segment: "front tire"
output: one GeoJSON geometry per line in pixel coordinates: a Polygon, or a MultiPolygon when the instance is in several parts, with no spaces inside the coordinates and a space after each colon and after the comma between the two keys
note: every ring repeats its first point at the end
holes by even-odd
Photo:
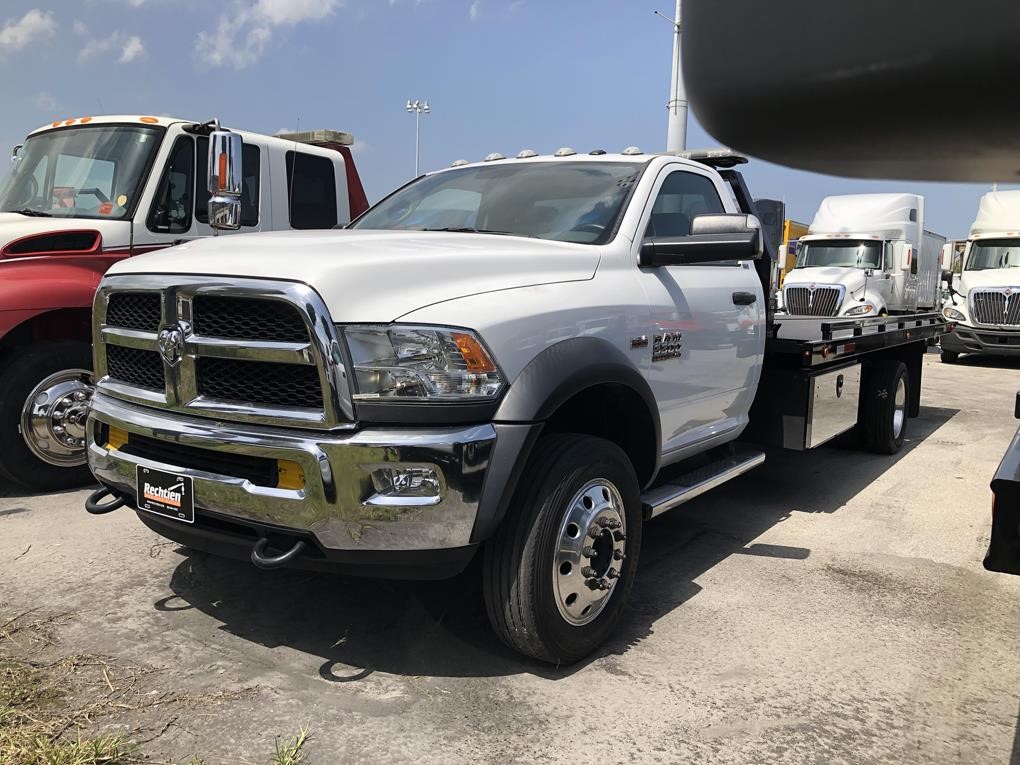
{"type": "Polygon", "coordinates": [[[93,365],[88,344],[76,341],[47,341],[37,343],[9,359],[7,368],[0,373],[0,475],[32,491],[60,490],[94,482],[85,461],[84,445],[80,445],[84,437],[84,417],[91,389],[79,381],[93,365]],[[45,461],[35,451],[52,452],[51,459],[64,464],[58,465],[45,461]],[[44,421],[35,431],[30,427],[33,416],[44,421]],[[42,390],[54,398],[40,404],[42,390]],[[26,439],[34,439],[36,450],[31,449],[26,439]],[[56,434],[49,428],[59,423],[59,430],[56,434]],[[57,436],[67,439],[70,446],[57,440],[57,436]]]}
{"type": "Polygon", "coordinates": [[[489,620],[505,644],[530,657],[556,664],[568,664],[580,660],[601,645],[614,629],[629,596],[637,567],[642,528],[640,490],[633,466],[624,451],[606,439],[576,434],[553,434],[540,439],[522,475],[508,513],[497,534],[485,545],[483,588],[489,620]]]}
{"type": "Polygon", "coordinates": [[[910,392],[910,381],[905,364],[896,360],[874,361],[867,373],[863,394],[863,431],[865,447],[870,451],[883,454],[893,454],[899,451],[904,441],[907,424],[907,404],[910,392]]]}
{"type": "Polygon", "coordinates": [[[941,350],[940,355],[940,359],[942,363],[951,364],[956,364],[959,358],[959,353],[954,351],[941,350]]]}

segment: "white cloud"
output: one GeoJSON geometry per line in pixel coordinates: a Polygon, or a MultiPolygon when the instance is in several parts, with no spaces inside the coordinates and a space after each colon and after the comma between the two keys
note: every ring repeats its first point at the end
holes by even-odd
{"type": "Polygon", "coordinates": [[[20,20],[8,19],[0,31],[0,54],[17,51],[33,42],[50,37],[55,33],[57,24],[54,14],[36,9],[31,9],[20,20]]]}
{"type": "Polygon", "coordinates": [[[480,0],[475,0],[470,5],[468,14],[471,21],[475,21],[478,19],[480,12],[481,4],[480,0]]]}
{"type": "Polygon", "coordinates": [[[83,61],[104,54],[119,51],[117,58],[119,63],[129,63],[145,55],[145,48],[143,40],[137,35],[126,36],[123,32],[115,30],[108,37],[89,41],[79,53],[79,59],[83,61]]]}
{"type": "Polygon", "coordinates": [[[239,69],[251,65],[261,57],[272,38],[274,27],[293,26],[305,22],[322,20],[331,14],[340,4],[340,0],[256,0],[255,4],[249,7],[236,3],[231,13],[221,15],[214,30],[200,32],[196,38],[194,49],[195,58],[200,62],[215,65],[224,65],[239,69]]]}
{"type": "Polygon", "coordinates": [[[46,92],[40,92],[34,96],[33,101],[34,105],[41,111],[46,112],[52,112],[57,109],[58,105],[53,96],[46,92]]]}
{"type": "Polygon", "coordinates": [[[80,20],[75,20],[73,23],[72,29],[75,35],[84,36],[88,35],[89,31],[88,27],[85,23],[80,20]]]}
{"type": "Polygon", "coordinates": [[[128,63],[135,60],[144,55],[145,49],[143,42],[140,37],[132,35],[124,43],[119,61],[119,63],[128,63]]]}

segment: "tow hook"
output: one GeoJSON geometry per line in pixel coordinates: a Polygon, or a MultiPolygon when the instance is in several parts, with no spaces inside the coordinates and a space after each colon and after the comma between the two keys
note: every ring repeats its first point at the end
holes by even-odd
{"type": "Polygon", "coordinates": [[[85,501],[85,508],[88,513],[98,515],[109,513],[123,506],[127,503],[127,499],[122,496],[115,495],[113,491],[105,486],[91,493],[85,501]],[[114,498],[105,504],[100,504],[101,500],[107,496],[111,496],[114,498]]]}
{"type": "Polygon", "coordinates": [[[269,556],[263,555],[269,543],[268,537],[261,537],[255,544],[251,553],[251,561],[256,567],[266,570],[283,567],[302,553],[306,546],[305,540],[297,540],[289,550],[277,556],[269,556]]]}

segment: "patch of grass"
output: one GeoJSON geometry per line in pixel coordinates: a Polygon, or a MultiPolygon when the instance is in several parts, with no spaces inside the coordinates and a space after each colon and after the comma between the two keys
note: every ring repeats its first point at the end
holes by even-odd
{"type": "Polygon", "coordinates": [[[79,738],[75,740],[53,739],[45,735],[36,735],[15,729],[11,733],[0,729],[0,761],[20,765],[125,765],[138,762],[135,747],[120,736],[102,735],[95,738],[79,738]]]}
{"type": "Polygon", "coordinates": [[[303,726],[294,738],[287,740],[282,743],[280,737],[276,736],[275,750],[270,759],[270,765],[300,765],[306,762],[305,755],[303,748],[309,737],[309,731],[303,726]]]}

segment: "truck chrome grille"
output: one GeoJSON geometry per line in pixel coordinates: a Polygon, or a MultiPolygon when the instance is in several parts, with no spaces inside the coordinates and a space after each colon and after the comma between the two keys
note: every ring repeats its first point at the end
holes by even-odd
{"type": "Polygon", "coordinates": [[[159,292],[125,292],[112,295],[107,310],[107,325],[143,331],[158,331],[161,319],[161,300],[159,292]]]}
{"type": "Polygon", "coordinates": [[[314,428],[354,428],[351,398],[340,352],[340,338],[320,297],[306,285],[249,279],[218,280],[214,277],[129,275],[106,278],[97,293],[93,314],[98,389],[114,397],[144,405],[217,419],[314,428]]]}
{"type": "Polygon", "coordinates": [[[152,390],[163,391],[165,385],[162,359],[157,351],[144,350],[130,347],[112,345],[107,348],[107,371],[110,377],[120,382],[152,390]]]}
{"type": "Polygon", "coordinates": [[[197,295],[194,300],[193,316],[195,333],[203,336],[238,339],[285,342],[308,342],[308,332],[300,315],[294,307],[285,303],[247,298],[225,297],[213,295],[197,295]]]}
{"type": "Polygon", "coordinates": [[[322,393],[317,369],[313,366],[203,357],[196,361],[198,394],[223,400],[255,405],[263,405],[279,407],[295,407],[322,408],[322,393]]]}
{"type": "Polygon", "coordinates": [[[971,311],[975,321],[979,324],[999,326],[1020,326],[1020,289],[1008,288],[995,288],[993,289],[976,289],[970,291],[970,296],[971,311]]]}
{"type": "Polygon", "coordinates": [[[833,287],[818,287],[812,290],[807,287],[788,287],[784,289],[785,305],[787,312],[792,315],[797,315],[831,317],[837,315],[839,308],[841,296],[841,289],[833,287]]]}

